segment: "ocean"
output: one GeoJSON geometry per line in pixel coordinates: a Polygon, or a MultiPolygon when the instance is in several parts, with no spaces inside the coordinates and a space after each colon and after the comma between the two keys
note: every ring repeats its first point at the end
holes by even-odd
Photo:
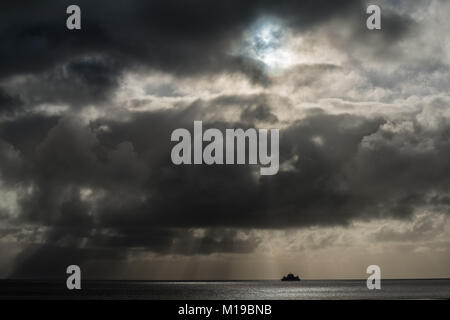
{"type": "Polygon", "coordinates": [[[421,279],[419,280],[382,280],[380,290],[368,290],[365,280],[303,280],[299,282],[263,281],[126,281],[83,281],[81,290],[67,290],[64,281],[12,280],[0,280],[0,299],[90,299],[151,300],[157,299],[170,300],[236,300],[283,300],[364,299],[450,299],[450,279],[421,279]]]}

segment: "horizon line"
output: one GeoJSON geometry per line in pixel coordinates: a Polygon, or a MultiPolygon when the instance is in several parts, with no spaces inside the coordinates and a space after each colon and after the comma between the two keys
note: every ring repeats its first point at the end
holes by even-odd
{"type": "MultiPolygon", "coordinates": [[[[245,282],[249,281],[253,282],[260,281],[281,281],[281,279],[178,279],[174,280],[168,279],[99,279],[87,278],[80,281],[117,281],[140,282],[245,282]]],[[[53,281],[66,280],[66,277],[60,277],[33,278],[0,278],[0,281],[49,281],[53,281]]],[[[330,279],[308,278],[300,278],[300,281],[364,281],[368,278],[336,278],[330,279]]],[[[380,280],[450,280],[450,277],[432,277],[430,278],[385,278],[380,280]]]]}

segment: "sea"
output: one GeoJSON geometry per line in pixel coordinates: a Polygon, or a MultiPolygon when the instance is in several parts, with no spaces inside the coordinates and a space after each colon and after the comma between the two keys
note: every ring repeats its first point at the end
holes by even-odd
{"type": "Polygon", "coordinates": [[[256,281],[88,281],[82,281],[80,290],[67,290],[65,280],[44,281],[40,280],[0,280],[0,299],[50,299],[117,300],[247,300],[314,300],[395,299],[450,299],[450,279],[417,279],[415,280],[381,280],[381,290],[367,290],[366,280],[304,280],[297,282],[283,282],[278,280],[256,281]]]}

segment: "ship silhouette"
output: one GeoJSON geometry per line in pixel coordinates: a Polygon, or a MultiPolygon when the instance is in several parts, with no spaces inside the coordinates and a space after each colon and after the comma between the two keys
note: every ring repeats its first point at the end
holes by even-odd
{"type": "Polygon", "coordinates": [[[297,276],[295,276],[291,273],[290,273],[286,276],[282,276],[284,277],[280,280],[283,281],[300,281],[300,278],[297,276]]]}

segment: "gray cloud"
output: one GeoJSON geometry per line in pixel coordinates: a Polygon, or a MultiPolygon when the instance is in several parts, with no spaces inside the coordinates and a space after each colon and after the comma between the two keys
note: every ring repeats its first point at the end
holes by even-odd
{"type": "MultiPolygon", "coordinates": [[[[76,261],[81,265],[127,259],[130,252],[141,250],[161,255],[207,255],[217,253],[251,253],[262,240],[247,232],[254,229],[285,229],[315,226],[348,226],[353,220],[381,218],[410,218],[418,207],[448,211],[449,116],[444,113],[449,101],[444,98],[423,99],[419,107],[401,114],[356,112],[335,114],[322,108],[323,101],[308,101],[308,91],[320,85],[322,91],[332,90],[328,77],[337,76],[342,83],[355,69],[348,71],[346,63],[301,63],[275,75],[269,73],[261,62],[244,55],[230,54],[246,30],[260,17],[275,16],[293,33],[302,35],[315,31],[324,38],[333,39],[333,27],[348,25],[354,29],[331,42],[335,49],[352,51],[348,59],[359,68],[361,53],[373,62],[395,58],[403,52],[397,44],[411,35],[415,22],[409,15],[388,9],[383,17],[384,33],[369,33],[365,28],[364,2],[349,1],[237,1],[218,3],[200,0],[190,4],[162,1],[120,1],[115,3],[78,1],[84,13],[81,32],[69,32],[64,28],[68,1],[34,3],[2,4],[0,24],[0,59],[7,62],[0,67],[0,185],[15,193],[18,209],[16,213],[2,207],[0,219],[5,225],[0,234],[33,243],[17,257],[12,277],[58,276],[63,267],[76,261]],[[170,160],[170,132],[179,127],[191,128],[194,120],[203,120],[205,127],[228,128],[246,128],[261,125],[282,127],[280,141],[280,173],[270,177],[255,176],[254,166],[174,166],[170,160]],[[245,74],[252,88],[263,88],[260,92],[218,93],[202,99],[185,97],[173,83],[148,86],[142,90],[153,97],[130,97],[129,105],[143,108],[138,112],[122,109],[115,97],[126,74],[152,75],[159,72],[190,83],[212,79],[217,75],[245,74]],[[170,99],[170,108],[151,111],[145,108],[151,99],[170,99]],[[48,104],[69,108],[58,113],[40,112],[38,108],[48,104]],[[271,86],[279,86],[285,80],[294,91],[270,92],[271,86]],[[83,109],[93,105],[104,112],[94,117],[83,109]],[[305,97],[295,100],[293,96],[305,93],[305,97]],[[25,226],[34,232],[20,232],[25,226]],[[296,106],[305,102],[310,109],[296,106]]],[[[441,61],[435,61],[386,77],[383,69],[378,73],[361,68],[360,74],[370,74],[367,81],[352,88],[350,103],[370,90],[405,89],[411,82],[400,82],[424,71],[426,75],[449,71],[441,61]]],[[[336,237],[317,240],[316,248],[328,246],[336,237]]],[[[112,264],[107,272],[115,273],[112,264]]]]}
{"type": "MultiPolygon", "coordinates": [[[[276,2],[256,0],[244,2],[234,1],[224,4],[199,1],[183,4],[164,1],[121,1],[112,6],[109,2],[99,1],[95,5],[88,1],[75,1],[82,9],[83,28],[74,33],[65,29],[65,8],[74,1],[45,1],[37,5],[29,1],[18,4],[2,4],[0,34],[3,40],[0,46],[0,60],[9,61],[0,68],[0,77],[5,79],[17,75],[30,75],[30,80],[19,86],[11,85],[11,91],[0,94],[0,110],[11,112],[21,106],[14,100],[17,94],[26,102],[28,109],[39,103],[59,103],[77,106],[103,102],[117,85],[124,71],[143,70],[160,70],[182,76],[192,76],[222,72],[245,74],[253,81],[262,85],[270,85],[270,78],[266,75],[264,65],[244,54],[236,55],[232,53],[244,31],[259,17],[266,15],[278,17],[292,30],[302,32],[326,22],[330,17],[339,17],[347,22],[354,21],[356,31],[351,40],[366,39],[374,36],[361,29],[366,18],[362,1],[354,0],[336,1],[280,1],[276,2]]],[[[410,24],[409,19],[392,14],[386,14],[384,21],[387,32],[379,33],[377,43],[387,51],[391,37],[393,42],[404,35],[410,24]]]]}
{"type": "MultiPolygon", "coordinates": [[[[419,122],[412,123],[411,131],[397,132],[405,123],[393,123],[381,118],[368,118],[350,115],[331,115],[317,112],[281,131],[280,162],[290,162],[290,169],[274,176],[255,179],[250,166],[213,167],[173,166],[169,160],[171,144],[168,137],[174,128],[192,126],[192,121],[206,111],[196,104],[180,111],[139,113],[129,121],[122,122],[100,119],[90,127],[68,118],[61,119],[37,147],[33,157],[25,160],[33,169],[29,179],[39,186],[30,196],[23,199],[24,213],[22,217],[51,224],[67,214],[61,214],[62,208],[80,203],[80,189],[91,189],[97,219],[106,226],[116,228],[142,224],[170,227],[281,227],[323,224],[344,224],[356,217],[387,215],[396,216],[410,215],[414,207],[428,204],[427,194],[434,190],[447,192],[448,184],[442,172],[447,172],[448,141],[441,133],[448,129],[446,125],[427,132],[419,122]],[[433,145],[429,151],[421,147],[424,140],[433,145]],[[108,126],[108,131],[97,131],[100,126],[108,126]]],[[[246,127],[242,124],[213,122],[215,127],[246,127]]],[[[90,204],[88,200],[77,212],[87,211],[90,204]]],[[[254,120],[260,120],[260,114],[254,114],[254,120]]]]}

